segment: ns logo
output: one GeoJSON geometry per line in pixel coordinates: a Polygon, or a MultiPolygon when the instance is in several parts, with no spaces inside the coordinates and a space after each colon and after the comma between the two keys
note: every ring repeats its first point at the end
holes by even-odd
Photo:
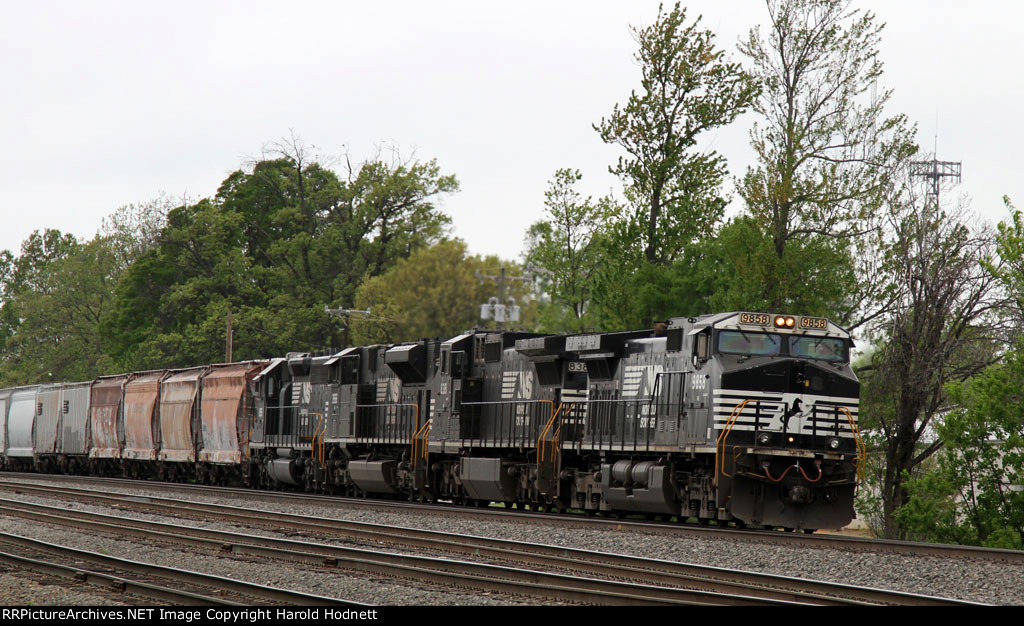
{"type": "Polygon", "coordinates": [[[501,396],[503,400],[529,400],[533,398],[534,388],[534,373],[531,371],[507,371],[503,373],[501,396]]]}

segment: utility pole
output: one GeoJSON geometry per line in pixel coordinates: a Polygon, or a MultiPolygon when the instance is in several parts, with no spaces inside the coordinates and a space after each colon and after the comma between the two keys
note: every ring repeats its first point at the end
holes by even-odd
{"type": "Polygon", "coordinates": [[[498,296],[490,298],[488,302],[481,305],[481,320],[495,319],[498,329],[502,330],[506,321],[519,322],[519,308],[515,303],[514,298],[506,298],[507,282],[511,280],[529,280],[526,276],[509,277],[506,273],[506,265],[502,263],[499,275],[485,275],[476,269],[475,276],[481,280],[485,279],[494,280],[498,286],[498,296]],[[505,305],[506,301],[511,301],[510,305],[505,305]]]}
{"type": "Polygon", "coordinates": [[[488,279],[496,282],[498,286],[498,296],[490,298],[488,302],[481,304],[481,310],[480,319],[485,320],[494,319],[499,330],[504,329],[505,322],[520,322],[520,308],[513,297],[507,296],[507,285],[509,281],[521,281],[532,284],[533,274],[540,273],[553,274],[548,270],[535,266],[531,263],[527,264],[523,276],[507,276],[505,263],[502,263],[499,275],[485,275],[476,269],[475,276],[481,280],[488,279]]]}
{"type": "Polygon", "coordinates": [[[327,315],[338,319],[342,322],[343,336],[343,345],[348,346],[350,337],[350,329],[349,320],[352,315],[359,315],[367,319],[371,314],[370,307],[366,310],[361,310],[342,308],[331,308],[325,305],[324,310],[327,315]]]}

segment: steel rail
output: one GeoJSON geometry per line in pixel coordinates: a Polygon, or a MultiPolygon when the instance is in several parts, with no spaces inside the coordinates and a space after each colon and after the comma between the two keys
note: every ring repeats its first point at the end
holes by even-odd
{"type": "MultiPolygon", "coordinates": [[[[62,521],[63,510],[56,509],[45,516],[29,511],[30,506],[20,512],[32,518],[51,522],[87,526],[93,529],[193,545],[202,545],[219,551],[314,563],[331,568],[337,567],[434,583],[443,582],[461,587],[566,601],[620,605],[795,605],[809,602],[789,602],[697,590],[591,578],[466,561],[388,553],[284,539],[273,539],[205,529],[192,529],[179,526],[108,516],[106,522],[86,521],[89,517],[100,515],[76,512],[75,519],[62,521]]],[[[13,511],[8,503],[3,512],[13,511]]]]}
{"type": "Polygon", "coordinates": [[[431,505],[390,500],[368,499],[288,492],[260,491],[250,489],[124,479],[50,475],[33,475],[0,472],[0,489],[6,484],[26,486],[38,483],[22,482],[8,482],[8,478],[70,481],[88,484],[121,484],[147,490],[193,491],[210,495],[238,494],[249,500],[273,501],[290,500],[312,505],[387,509],[461,517],[480,517],[524,523],[544,522],[571,528],[607,530],[617,532],[637,532],[675,536],[724,539],[728,541],[824,548],[852,551],[890,553],[960,559],[973,559],[999,563],[1024,564],[1024,551],[980,547],[843,536],[824,533],[808,534],[646,521],[637,520],[587,517],[580,515],[547,513],[491,508],[475,508],[450,505],[431,505]]]}
{"type": "Polygon", "coordinates": [[[120,593],[163,602],[192,605],[240,606],[241,603],[222,598],[197,594],[178,589],[145,583],[101,572],[91,571],[78,567],[73,567],[40,559],[28,557],[7,552],[0,552],[0,562],[19,570],[27,570],[76,582],[80,582],[99,587],[108,592],[114,591],[120,593]]]}
{"type": "MultiPolygon", "coordinates": [[[[138,497],[119,495],[111,496],[89,491],[82,493],[76,492],[70,495],[112,505],[126,502],[131,506],[166,514],[178,515],[188,512],[202,516],[216,515],[230,520],[331,535],[343,533],[350,538],[466,554],[586,573],[590,576],[610,576],[652,584],[671,585],[720,593],[725,592],[792,602],[828,604],[866,604],[931,605],[970,604],[954,600],[787,577],[553,546],[366,523],[331,520],[248,509],[148,497],[141,501],[138,497]]],[[[194,531],[227,543],[244,542],[268,545],[270,540],[252,537],[239,538],[214,531],[194,531]]],[[[51,507],[7,500],[3,510],[14,513],[18,506],[33,506],[42,511],[51,507]]],[[[133,524],[156,530],[172,528],[164,524],[132,520],[133,524]]],[[[35,493],[61,495],[57,488],[45,488],[35,493]]],[[[82,520],[90,514],[60,511],[82,520]]]]}
{"type": "MultiPolygon", "coordinates": [[[[16,545],[31,550],[54,554],[60,558],[131,573],[135,575],[171,580],[177,583],[212,589],[218,594],[229,593],[242,597],[245,605],[254,601],[309,606],[364,606],[349,601],[282,589],[184,569],[140,562],[79,549],[12,534],[0,532],[0,543],[16,545]]],[[[206,594],[195,594],[200,597],[206,594]]]]}

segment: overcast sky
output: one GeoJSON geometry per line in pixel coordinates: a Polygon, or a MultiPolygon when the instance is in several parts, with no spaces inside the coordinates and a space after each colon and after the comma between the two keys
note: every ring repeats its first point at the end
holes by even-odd
{"type": "MultiPolygon", "coordinates": [[[[467,241],[472,252],[519,258],[526,228],[543,215],[543,192],[557,167],[580,168],[586,195],[621,194],[618,180],[606,172],[619,151],[602,143],[592,126],[640,85],[629,24],[648,25],[657,16],[658,2],[633,0],[490,3],[426,0],[402,2],[182,1],[171,3],[0,0],[0,185],[3,207],[0,247],[16,251],[31,231],[49,227],[89,238],[115,208],[164,196],[193,200],[213,195],[221,181],[272,142],[294,134],[326,156],[348,153],[355,161],[371,157],[380,143],[397,144],[404,155],[438,160],[443,172],[457,174],[462,189],[441,203],[454,220],[454,234],[467,241]]],[[[993,223],[1007,216],[1001,198],[1006,193],[1024,208],[1021,118],[1024,2],[950,1],[859,2],[886,23],[881,54],[887,70],[881,86],[895,89],[890,113],[905,112],[918,126],[920,144],[930,153],[938,131],[938,159],[963,161],[963,182],[956,192],[968,195],[975,213],[993,223]]],[[[718,34],[717,44],[739,60],[735,42],[767,15],[762,1],[687,2],[689,16],[703,15],[703,24],[718,34]]],[[[733,126],[707,135],[702,143],[726,155],[732,175],[742,174],[751,158],[746,131],[750,113],[733,126]]]]}

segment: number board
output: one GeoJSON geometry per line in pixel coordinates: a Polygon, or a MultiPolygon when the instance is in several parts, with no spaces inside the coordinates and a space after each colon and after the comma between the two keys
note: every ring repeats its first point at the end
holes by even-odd
{"type": "Polygon", "coordinates": [[[828,320],[824,318],[808,317],[802,317],[800,320],[800,329],[808,329],[827,330],[828,326],[828,320]]]}
{"type": "Polygon", "coordinates": [[[767,314],[757,313],[741,313],[739,324],[745,324],[767,326],[771,324],[771,316],[767,314]]]}

